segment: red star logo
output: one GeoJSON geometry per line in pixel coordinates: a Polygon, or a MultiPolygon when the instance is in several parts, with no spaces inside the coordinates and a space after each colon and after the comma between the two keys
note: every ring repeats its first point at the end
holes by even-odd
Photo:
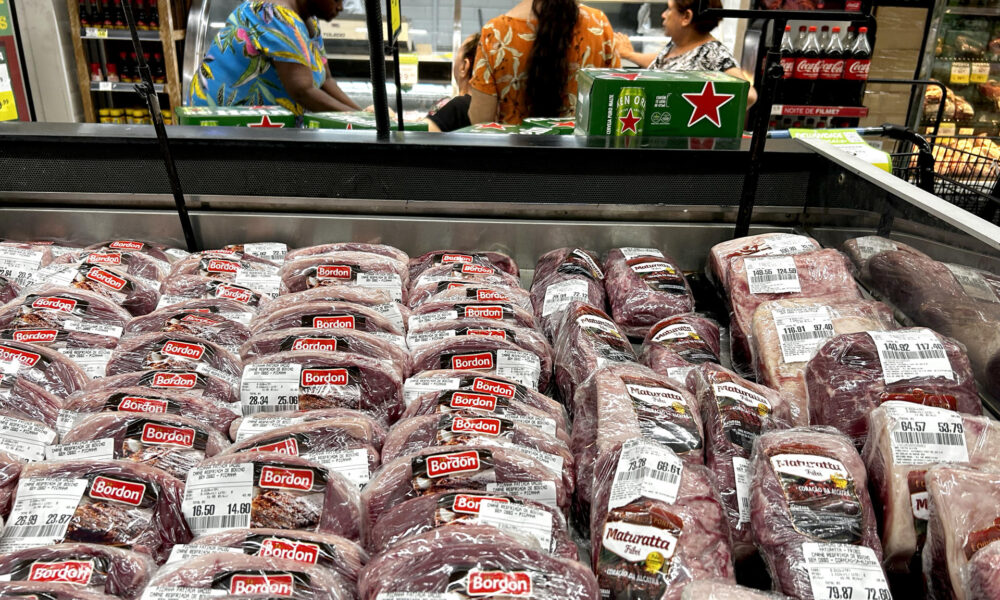
{"type": "Polygon", "coordinates": [[[273,123],[270,119],[268,115],[264,115],[259,123],[246,125],[251,128],[281,128],[285,127],[283,123],[273,123]]]}
{"type": "Polygon", "coordinates": [[[622,133],[629,131],[633,133],[637,133],[636,125],[641,119],[634,116],[631,108],[629,108],[626,116],[619,117],[622,127],[622,133]]]}
{"type": "Polygon", "coordinates": [[[641,77],[641,73],[612,73],[607,75],[610,76],[608,77],[625,79],[630,81],[634,81],[638,78],[641,77]]]}
{"type": "Polygon", "coordinates": [[[346,127],[344,128],[347,130],[353,130],[353,126],[352,123],[347,123],[346,127]]]}
{"type": "Polygon", "coordinates": [[[479,129],[492,129],[503,130],[504,128],[503,124],[492,122],[494,123],[489,123],[481,125],[479,129]]]}
{"type": "Polygon", "coordinates": [[[700,93],[686,93],[682,95],[685,100],[694,107],[688,126],[689,128],[703,119],[707,119],[717,127],[721,127],[721,122],[719,109],[734,98],[734,94],[716,94],[713,81],[705,82],[703,89],[700,93]]]}
{"type": "Polygon", "coordinates": [[[575,122],[571,120],[569,121],[565,121],[559,122],[554,125],[556,127],[575,127],[575,122]]]}

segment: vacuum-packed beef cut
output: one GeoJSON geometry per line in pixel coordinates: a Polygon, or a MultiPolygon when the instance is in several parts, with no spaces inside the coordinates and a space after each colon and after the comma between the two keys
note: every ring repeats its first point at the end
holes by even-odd
{"type": "Polygon", "coordinates": [[[153,281],[161,281],[168,275],[170,268],[166,262],[155,259],[145,253],[105,248],[94,250],[76,250],[63,254],[54,260],[52,264],[65,264],[85,262],[91,264],[112,266],[129,274],[153,281]]]}
{"type": "Polygon", "coordinates": [[[805,236],[786,233],[766,233],[731,240],[717,244],[710,249],[708,270],[720,290],[727,291],[731,288],[729,282],[731,263],[739,257],[762,256],[787,256],[816,251],[821,249],[820,244],[813,239],[805,236]]]}
{"type": "Polygon", "coordinates": [[[0,517],[7,518],[9,514],[13,495],[19,480],[23,465],[23,459],[20,457],[5,451],[0,451],[0,517]]]}
{"type": "Polygon", "coordinates": [[[723,580],[697,580],[686,585],[681,596],[681,600],[789,600],[786,596],[765,592],[752,588],[742,586],[723,580]]]}
{"type": "Polygon", "coordinates": [[[85,393],[100,392],[112,392],[122,388],[141,387],[148,388],[154,393],[165,391],[181,393],[203,399],[236,414],[241,414],[239,387],[229,377],[225,378],[193,369],[175,369],[159,370],[147,369],[93,380],[86,388],[85,393]]]}
{"type": "Polygon", "coordinates": [[[547,339],[536,330],[509,323],[495,321],[488,319],[454,319],[428,323],[424,323],[410,328],[407,337],[407,343],[411,351],[417,351],[421,346],[445,339],[466,336],[495,337],[514,343],[523,349],[537,354],[543,361],[552,361],[552,349],[547,339]]]}
{"type": "Polygon", "coordinates": [[[398,336],[403,335],[403,330],[386,317],[371,308],[351,303],[341,302],[314,301],[298,304],[282,309],[261,314],[251,325],[253,335],[286,329],[305,327],[324,329],[351,329],[374,333],[389,333],[398,336]]]}
{"type": "Polygon", "coordinates": [[[230,427],[230,437],[237,442],[241,442],[251,437],[285,427],[315,421],[330,419],[338,419],[346,417],[363,419],[368,425],[369,432],[365,434],[375,448],[380,449],[383,445],[386,434],[385,428],[377,421],[369,416],[354,410],[343,408],[331,408],[297,411],[289,411],[277,413],[259,413],[236,419],[230,427]]]}
{"type": "Polygon", "coordinates": [[[21,299],[19,303],[13,302],[0,308],[0,338],[59,347],[88,348],[115,348],[131,315],[117,304],[101,295],[82,290],[60,287],[46,287],[21,299]]]}
{"type": "Polygon", "coordinates": [[[525,328],[535,328],[535,319],[531,312],[515,304],[507,302],[468,302],[463,300],[439,299],[431,299],[414,308],[408,322],[408,330],[419,331],[429,325],[444,321],[450,321],[459,320],[463,321],[486,320],[490,321],[497,325],[503,325],[507,324],[525,328]]]}
{"type": "Polygon", "coordinates": [[[426,270],[440,265],[469,264],[482,264],[487,263],[498,268],[506,273],[518,277],[520,273],[517,265],[511,257],[501,252],[488,251],[435,250],[409,260],[409,272],[411,280],[415,280],[426,270]]]}
{"type": "Polygon", "coordinates": [[[261,293],[249,287],[237,284],[226,280],[195,275],[171,277],[162,284],[160,292],[162,296],[156,309],[160,309],[190,300],[203,299],[219,299],[232,301],[244,306],[247,311],[256,312],[259,307],[267,302],[267,297],[261,293]]]}
{"type": "Polygon", "coordinates": [[[39,345],[10,341],[0,341],[0,364],[6,363],[8,367],[0,367],[0,371],[22,378],[39,386],[49,393],[62,398],[84,388],[89,381],[87,374],[74,362],[55,350],[39,345]],[[16,365],[16,370],[9,365],[16,365]]]}
{"type": "Polygon", "coordinates": [[[269,451],[260,451],[221,455],[205,460],[188,474],[183,510],[186,522],[197,536],[235,528],[261,528],[309,530],[339,535],[352,540],[360,540],[362,520],[357,486],[342,476],[325,468],[319,463],[301,457],[269,451]],[[224,487],[231,488],[230,497],[239,501],[218,500],[218,490],[224,487]]]}
{"type": "Polygon", "coordinates": [[[269,311],[275,311],[310,302],[322,301],[327,302],[345,302],[370,307],[392,303],[397,304],[401,309],[406,310],[403,306],[395,302],[388,290],[379,288],[366,288],[354,286],[347,283],[337,283],[309,289],[294,293],[284,294],[276,298],[267,301],[266,306],[269,311]]]}
{"type": "Polygon", "coordinates": [[[337,242],[298,248],[288,252],[285,257],[285,262],[316,255],[344,252],[359,252],[383,256],[405,264],[410,260],[408,255],[400,249],[387,245],[374,243],[354,242],[337,242]]]}
{"type": "MultiPolygon", "coordinates": [[[[9,410],[0,410],[0,454],[6,456],[5,460],[13,461],[18,460],[25,462],[35,462],[44,460],[47,448],[58,439],[58,430],[39,420],[27,418],[20,412],[9,410]]],[[[5,502],[0,498],[0,516],[4,515],[7,507],[5,502]]],[[[8,483],[13,484],[8,478],[8,483]]]]}
{"type": "Polygon", "coordinates": [[[39,282],[38,274],[42,267],[49,266],[53,259],[52,249],[19,242],[0,242],[0,276],[11,282],[21,289],[26,289],[39,282]]]}
{"type": "Polygon", "coordinates": [[[507,532],[530,535],[538,541],[538,546],[552,555],[575,560],[579,554],[567,531],[565,518],[558,510],[550,506],[522,498],[512,493],[485,492],[472,490],[457,490],[413,498],[390,509],[382,515],[368,536],[371,552],[378,554],[413,536],[441,527],[475,524],[494,527],[507,532]]]}
{"type": "Polygon", "coordinates": [[[312,327],[294,327],[255,335],[241,347],[240,352],[244,360],[291,351],[301,351],[344,352],[386,362],[394,367],[402,378],[412,373],[410,354],[399,345],[374,334],[354,329],[324,329],[312,327]]]}
{"type": "Polygon", "coordinates": [[[62,397],[51,393],[39,385],[31,381],[21,373],[16,372],[12,363],[0,364],[0,412],[14,417],[41,422],[50,428],[55,428],[63,405],[62,397]]]}
{"type": "Polygon", "coordinates": [[[107,366],[107,372],[109,376],[149,369],[157,370],[188,369],[209,374],[236,382],[242,373],[242,364],[239,358],[221,346],[192,335],[181,333],[151,333],[125,340],[118,346],[107,366]]]}
{"type": "Polygon", "coordinates": [[[136,386],[115,388],[89,389],[76,393],[65,400],[63,408],[66,413],[71,413],[66,418],[72,422],[89,414],[107,412],[140,413],[179,415],[210,427],[218,432],[228,435],[230,427],[237,415],[231,411],[203,398],[182,392],[136,386]]]}
{"type": "Polygon", "coordinates": [[[17,582],[0,582],[0,598],[20,599],[27,598],[45,598],[45,600],[113,600],[117,597],[94,590],[85,589],[74,585],[62,583],[34,582],[21,581],[17,582]]]}
{"type": "Polygon", "coordinates": [[[130,461],[93,459],[28,464],[22,471],[13,506],[0,542],[0,551],[5,552],[61,542],[79,542],[129,547],[133,550],[148,554],[159,563],[164,562],[174,544],[189,542],[191,535],[181,512],[184,483],[162,470],[130,461]],[[28,525],[40,518],[54,520],[51,526],[28,525]],[[47,504],[38,499],[48,499],[47,504]]]}
{"type": "Polygon", "coordinates": [[[160,298],[160,282],[129,273],[120,266],[82,262],[76,263],[52,265],[38,274],[39,284],[30,289],[28,293],[34,293],[49,285],[86,290],[99,294],[117,303],[134,316],[147,314],[155,310],[160,298]]]}
{"type": "Polygon", "coordinates": [[[686,314],[667,318],[657,322],[652,326],[644,339],[640,353],[640,361],[662,375],[673,377],[683,381],[686,376],[686,370],[691,366],[707,362],[719,363],[720,353],[720,332],[718,323],[711,319],[692,314],[686,314]]]}
{"type": "Polygon", "coordinates": [[[685,463],[667,447],[646,439],[634,438],[601,449],[595,469],[595,485],[590,527],[592,565],[605,598],[641,597],[678,600],[685,585],[693,580],[719,578],[734,581],[733,555],[726,513],[710,473],[704,466],[685,463]]]}
{"type": "Polygon", "coordinates": [[[878,236],[865,236],[847,240],[842,244],[842,249],[854,265],[859,280],[867,284],[872,283],[871,273],[868,267],[870,259],[879,253],[891,251],[898,251],[917,256],[928,258],[921,252],[906,244],[878,236]]]}
{"type": "Polygon", "coordinates": [[[810,424],[834,426],[851,437],[859,448],[863,445],[867,432],[866,415],[884,401],[899,400],[942,407],[973,415],[982,414],[982,408],[969,362],[961,346],[952,340],[925,328],[908,328],[886,332],[855,333],[836,336],[825,343],[807,365],[805,371],[810,424]]]}
{"type": "Polygon", "coordinates": [[[530,292],[534,313],[543,332],[554,342],[563,319],[564,310],[571,302],[582,302],[603,311],[606,303],[604,280],[604,273],[598,263],[599,259],[596,254],[588,250],[577,248],[560,248],[549,252],[540,257],[535,270],[530,292]]]}
{"type": "Polygon", "coordinates": [[[828,585],[848,589],[849,597],[859,598],[874,595],[876,599],[890,596],[881,564],[882,554],[874,511],[868,492],[866,470],[850,439],[830,428],[812,427],[770,432],[760,435],[754,450],[751,468],[750,506],[753,536],[777,590],[787,595],[805,600],[829,599],[828,585]]]}
{"type": "Polygon", "coordinates": [[[205,458],[218,454],[229,446],[228,439],[216,430],[184,416],[121,412],[106,412],[85,416],[75,421],[68,431],[61,435],[62,449],[66,450],[66,444],[75,444],[69,451],[69,456],[73,456],[74,449],[80,449],[84,442],[109,440],[107,447],[113,458],[136,462],[159,468],[182,480],[188,471],[205,458]]]}
{"type": "Polygon", "coordinates": [[[880,531],[886,570],[894,572],[920,572],[919,550],[924,544],[928,513],[925,471],[935,464],[949,463],[967,465],[988,470],[1000,469],[1000,424],[990,418],[963,415],[938,407],[917,405],[910,402],[888,401],[868,414],[869,434],[863,453],[873,490],[878,493],[882,510],[880,531]]]}
{"type": "Polygon", "coordinates": [[[212,250],[193,254],[171,265],[170,277],[194,275],[232,281],[239,283],[240,277],[248,274],[252,276],[275,275],[279,269],[279,265],[269,260],[256,257],[250,254],[229,252],[218,250],[212,250]]]}
{"type": "Polygon", "coordinates": [[[69,543],[22,550],[0,556],[0,579],[16,582],[41,582],[66,584],[131,600],[138,600],[156,569],[156,565],[148,556],[125,549],[101,545],[81,543],[69,543]]]}
{"type": "Polygon", "coordinates": [[[489,263],[473,262],[436,265],[427,269],[414,279],[410,279],[408,305],[414,307],[426,303],[428,299],[444,289],[465,285],[479,287],[501,286],[505,288],[515,288],[520,287],[520,281],[518,277],[505,272],[501,269],[489,263]]]}
{"type": "Polygon", "coordinates": [[[652,326],[662,319],[694,311],[694,299],[691,289],[675,259],[654,248],[623,247],[610,250],[604,264],[606,292],[613,319],[628,336],[639,338],[644,337],[652,326]]]}
{"type": "Polygon", "coordinates": [[[421,302],[411,302],[414,308],[418,307],[425,302],[474,303],[503,303],[510,304],[532,312],[532,307],[529,292],[523,288],[496,284],[487,286],[466,282],[441,282],[438,290],[421,302]]]}
{"type": "Polygon", "coordinates": [[[19,287],[12,281],[6,277],[0,276],[0,304],[4,304],[9,302],[16,298],[19,294],[19,287]]]}
{"type": "Polygon", "coordinates": [[[898,250],[890,250],[875,255],[867,262],[873,284],[877,291],[902,312],[919,322],[924,303],[941,298],[960,299],[967,296],[962,286],[945,264],[934,260],[924,255],[898,250]]]}
{"type": "Polygon", "coordinates": [[[124,251],[144,254],[161,263],[171,263],[171,256],[165,252],[167,246],[151,243],[146,241],[130,240],[108,240],[102,242],[96,243],[86,247],[87,250],[99,250],[103,249],[119,251],[124,251]]]}
{"type": "Polygon", "coordinates": [[[637,358],[626,336],[606,314],[588,304],[573,301],[564,310],[563,321],[554,344],[555,358],[555,379],[563,402],[568,404],[573,401],[575,389],[585,379],[598,369],[608,364],[637,362],[637,358]]]}
{"type": "Polygon", "coordinates": [[[529,597],[535,600],[598,600],[600,594],[593,574],[581,562],[551,556],[543,550],[526,545],[517,538],[490,527],[457,525],[432,530],[403,541],[372,559],[362,571],[359,583],[359,597],[363,600],[373,600],[377,598],[410,597],[415,593],[441,594],[450,593],[458,597],[529,597]]]}
{"type": "Polygon", "coordinates": [[[752,329],[754,366],[758,382],[780,391],[791,400],[792,419],[796,426],[810,423],[804,375],[806,364],[817,352],[824,342],[837,335],[870,331],[884,331],[897,328],[891,310],[882,303],[864,300],[849,302],[827,301],[824,297],[769,301],[761,304],[754,313],[752,329]]]}
{"type": "MultiPolygon", "coordinates": [[[[134,319],[126,325],[124,332],[126,339],[152,333],[181,333],[191,335],[216,344],[230,350],[237,349],[250,338],[250,331],[246,324],[232,318],[223,311],[221,306],[204,306],[209,302],[222,304],[222,301],[195,300],[177,304],[134,319]]],[[[230,310],[236,312],[236,306],[229,305],[230,310]]]]}
{"type": "Polygon", "coordinates": [[[550,383],[552,364],[546,360],[547,356],[542,356],[530,351],[526,351],[514,343],[497,337],[489,336],[463,336],[445,339],[418,347],[413,353],[413,370],[417,372],[436,369],[473,370],[485,373],[491,373],[517,382],[532,389],[547,390],[550,383]]]}
{"type": "Polygon", "coordinates": [[[363,288],[383,289],[389,292],[393,300],[405,303],[408,275],[406,266],[398,261],[370,253],[343,251],[298,259],[285,263],[280,272],[282,293],[292,293],[323,286],[345,284],[363,288]]]}

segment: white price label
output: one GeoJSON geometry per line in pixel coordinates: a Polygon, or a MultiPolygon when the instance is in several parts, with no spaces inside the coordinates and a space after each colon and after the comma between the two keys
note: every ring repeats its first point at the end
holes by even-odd
{"type": "Polygon", "coordinates": [[[855,239],[860,259],[865,262],[877,254],[888,251],[898,250],[898,245],[890,240],[877,236],[866,236],[855,239]]]}
{"type": "Polygon", "coordinates": [[[182,511],[191,530],[196,536],[236,528],[243,529],[250,528],[254,465],[250,463],[239,464],[196,467],[188,473],[182,506],[182,511]]]}
{"type": "Polygon", "coordinates": [[[241,403],[244,416],[262,412],[292,411],[298,409],[299,384],[302,366],[295,363],[262,363],[245,365],[240,385],[241,403]]]}
{"type": "Polygon", "coordinates": [[[623,247],[619,249],[627,260],[631,260],[638,257],[645,257],[665,258],[662,252],[655,248],[623,247]]]}
{"type": "Polygon", "coordinates": [[[190,256],[190,253],[182,249],[178,248],[167,248],[164,252],[171,258],[175,260],[182,260],[190,256]]]}
{"type": "Polygon", "coordinates": [[[552,515],[543,509],[525,505],[484,499],[480,503],[477,522],[517,535],[529,536],[538,542],[539,547],[546,552],[552,552],[552,534],[554,525],[552,515]]]}
{"type": "Polygon", "coordinates": [[[14,282],[20,287],[25,287],[32,279],[38,270],[43,258],[43,252],[30,249],[6,246],[0,246],[0,276],[14,282]]]}
{"type": "Polygon", "coordinates": [[[739,523],[741,529],[745,522],[750,523],[750,486],[752,477],[750,461],[742,457],[733,456],[732,459],[735,477],[735,483],[739,514],[739,523]]]}
{"type": "Polygon", "coordinates": [[[360,487],[368,483],[370,476],[368,451],[364,449],[355,449],[351,450],[330,451],[305,454],[303,458],[319,463],[328,469],[339,474],[360,487]]]}
{"type": "Polygon", "coordinates": [[[55,431],[41,423],[23,420],[12,417],[0,416],[0,451],[6,452],[24,461],[33,462],[44,460],[46,446],[54,442],[57,436],[55,431]]]}
{"type": "Polygon", "coordinates": [[[529,352],[506,350],[496,350],[496,367],[495,371],[497,375],[517,382],[532,389],[537,390],[541,371],[541,361],[535,354],[529,352]]]}
{"type": "Polygon", "coordinates": [[[428,344],[442,340],[451,338],[456,336],[457,330],[439,330],[435,331],[417,332],[408,334],[407,339],[407,345],[410,349],[414,349],[422,345],[428,344]]]}
{"type": "Polygon", "coordinates": [[[392,303],[382,304],[369,307],[374,311],[384,315],[396,329],[401,332],[405,331],[403,316],[398,303],[394,302],[392,303]]]}
{"type": "Polygon", "coordinates": [[[416,377],[405,380],[403,388],[404,403],[408,406],[414,402],[421,396],[428,393],[458,388],[461,380],[459,378],[437,377],[416,377]]]}
{"type": "Polygon", "coordinates": [[[242,419],[238,427],[235,441],[238,443],[256,435],[269,432],[275,429],[281,428],[304,422],[304,418],[290,417],[263,413],[242,419]]]}
{"type": "Polygon", "coordinates": [[[806,362],[811,359],[824,342],[835,335],[834,327],[829,308],[824,306],[780,307],[776,306],[771,309],[772,316],[778,336],[784,363],[806,362]]]}
{"type": "Polygon", "coordinates": [[[111,460],[115,459],[114,442],[113,438],[100,438],[100,439],[48,446],[46,453],[46,460],[53,462],[84,459],[111,460]]]}
{"type": "Polygon", "coordinates": [[[222,553],[239,554],[243,554],[243,549],[223,546],[206,545],[184,544],[178,544],[173,546],[165,564],[178,563],[209,554],[222,553]]]}
{"type": "Polygon", "coordinates": [[[244,252],[252,256],[280,264],[284,262],[285,257],[287,253],[287,245],[283,243],[248,243],[244,245],[244,252]]]}
{"type": "Polygon", "coordinates": [[[85,37],[92,38],[107,39],[108,35],[108,30],[103,28],[99,28],[87,27],[85,30],[85,37]]]}
{"type": "Polygon", "coordinates": [[[411,315],[408,321],[408,330],[418,329],[421,325],[445,321],[458,319],[458,313],[454,310],[444,310],[425,314],[415,315],[411,315]]]}
{"type": "Polygon", "coordinates": [[[995,292],[982,275],[974,269],[959,265],[945,263],[945,265],[952,273],[955,278],[969,296],[976,299],[994,303],[1000,302],[995,292]]]}
{"type": "Polygon", "coordinates": [[[623,444],[614,477],[609,502],[609,510],[625,506],[642,497],[660,500],[672,505],[676,500],[683,470],[683,462],[672,451],[653,442],[639,438],[633,438],[623,444]]]}
{"type": "Polygon", "coordinates": [[[550,436],[556,436],[556,432],[557,424],[555,420],[549,417],[545,417],[530,415],[518,415],[509,413],[504,416],[513,422],[534,427],[544,432],[550,436]]]}
{"type": "Polygon", "coordinates": [[[782,233],[769,237],[765,243],[767,247],[763,250],[753,254],[756,256],[772,256],[779,255],[788,256],[810,252],[819,249],[815,243],[807,237],[795,234],[782,233]]]}
{"type": "Polygon", "coordinates": [[[57,351],[74,362],[85,371],[88,376],[93,379],[105,377],[107,364],[110,360],[114,350],[102,348],[62,348],[57,351]]]}
{"type": "Polygon", "coordinates": [[[69,411],[64,409],[60,409],[57,416],[56,429],[57,432],[60,437],[65,435],[72,428],[75,423],[82,415],[81,413],[74,411],[69,411]]]}
{"type": "Polygon", "coordinates": [[[65,536],[69,524],[84,494],[88,484],[87,479],[57,478],[26,478],[19,482],[15,501],[6,525],[0,537],[0,552],[4,553],[61,542],[65,536]]]}
{"type": "Polygon", "coordinates": [[[942,408],[899,401],[888,401],[881,406],[894,422],[890,433],[890,444],[894,462],[898,465],[918,465],[938,463],[964,463],[969,461],[962,416],[958,413],[942,408]]]}
{"type": "Polygon", "coordinates": [[[696,366],[687,366],[683,367],[671,367],[667,369],[667,377],[676,381],[686,386],[687,377],[691,371],[697,368],[696,366]]]}
{"type": "Polygon", "coordinates": [[[812,596],[817,600],[836,600],[848,598],[876,600],[891,600],[891,594],[880,564],[873,550],[868,547],[837,543],[823,543],[805,542],[802,546],[804,560],[812,591],[812,596]]]}
{"type": "Polygon", "coordinates": [[[224,594],[225,590],[214,590],[210,588],[181,587],[169,586],[154,586],[152,585],[145,588],[140,600],[207,600],[224,594]]]}
{"type": "Polygon", "coordinates": [[[745,258],[746,275],[750,293],[758,294],[800,293],[801,289],[796,265],[794,259],[790,256],[776,256],[772,257],[745,258]]]}
{"type": "Polygon", "coordinates": [[[254,317],[254,313],[250,312],[232,312],[224,311],[217,314],[222,317],[242,324],[248,326],[254,317]]]}
{"type": "Polygon", "coordinates": [[[235,284],[252,289],[270,298],[275,298],[280,294],[281,278],[277,275],[268,273],[264,271],[245,269],[242,268],[237,270],[234,280],[235,284]]]}
{"type": "Polygon", "coordinates": [[[122,327],[104,323],[85,321],[68,320],[63,322],[63,328],[69,331],[94,334],[117,339],[121,338],[123,331],[122,327]]]}
{"type": "Polygon", "coordinates": [[[867,332],[875,343],[881,364],[885,383],[890,384],[898,381],[917,378],[940,377],[955,381],[955,376],[943,344],[931,330],[919,328],[905,330],[882,332],[867,332]]]}
{"type": "Polygon", "coordinates": [[[402,281],[399,275],[395,273],[371,272],[362,272],[357,274],[356,284],[360,287],[386,290],[394,302],[402,302],[402,281]]]}
{"type": "Polygon", "coordinates": [[[504,493],[519,496],[549,506],[558,510],[558,506],[555,481],[551,480],[546,480],[542,481],[495,483],[487,483],[487,492],[493,492],[504,493]]]}
{"type": "Polygon", "coordinates": [[[160,296],[156,309],[158,310],[192,299],[184,296],[164,294],[160,296]]]}
{"type": "Polygon", "coordinates": [[[562,456],[538,450],[530,447],[519,445],[514,445],[515,449],[530,457],[535,459],[554,474],[561,476],[564,462],[562,456]]]}
{"type": "Polygon", "coordinates": [[[569,279],[564,281],[550,285],[546,289],[543,303],[542,316],[547,317],[552,314],[561,311],[572,302],[589,302],[589,286],[587,281],[580,279],[569,279]]]}
{"type": "Polygon", "coordinates": [[[113,82],[106,81],[98,82],[98,91],[104,92],[108,92],[112,91],[114,86],[113,82]]]}

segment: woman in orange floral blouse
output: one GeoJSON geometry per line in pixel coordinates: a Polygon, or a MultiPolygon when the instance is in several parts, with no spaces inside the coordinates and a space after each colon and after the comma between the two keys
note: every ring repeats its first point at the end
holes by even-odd
{"type": "Polygon", "coordinates": [[[519,124],[525,117],[566,117],[574,114],[577,90],[576,72],[583,67],[603,68],[620,67],[621,61],[615,47],[614,34],[606,15],[599,10],[578,5],[575,0],[522,0],[505,14],[491,20],[483,27],[470,87],[471,101],[469,116],[472,123],[496,121],[504,123],[519,124]]]}

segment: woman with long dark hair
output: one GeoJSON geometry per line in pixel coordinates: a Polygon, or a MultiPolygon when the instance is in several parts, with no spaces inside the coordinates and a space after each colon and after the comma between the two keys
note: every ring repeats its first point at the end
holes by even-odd
{"type": "Polygon", "coordinates": [[[588,67],[601,68],[620,67],[620,59],[615,48],[614,34],[608,19],[601,11],[577,4],[576,0],[522,0],[505,14],[491,20],[483,27],[470,87],[472,99],[469,114],[472,124],[493,121],[518,124],[526,117],[568,117],[573,115],[577,92],[576,71],[588,67]]]}

